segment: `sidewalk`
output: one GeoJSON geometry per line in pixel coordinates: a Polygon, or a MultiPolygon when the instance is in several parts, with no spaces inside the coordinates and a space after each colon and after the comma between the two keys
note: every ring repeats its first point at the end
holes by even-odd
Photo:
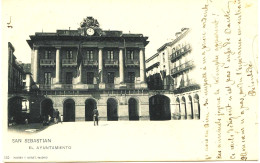
{"type": "Polygon", "coordinates": [[[34,133],[42,131],[51,126],[55,124],[53,123],[52,123],[48,126],[43,126],[43,124],[41,123],[31,123],[29,124],[18,124],[11,126],[8,127],[8,131],[14,132],[25,133],[34,133]]]}

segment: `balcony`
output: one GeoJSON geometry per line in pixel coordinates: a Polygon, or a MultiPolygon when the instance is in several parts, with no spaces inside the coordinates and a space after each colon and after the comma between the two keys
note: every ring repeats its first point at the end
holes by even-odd
{"type": "Polygon", "coordinates": [[[105,67],[118,67],[118,60],[105,60],[105,67]]]}
{"type": "Polygon", "coordinates": [[[158,67],[160,64],[160,62],[157,62],[155,63],[150,66],[146,68],[146,71],[149,71],[156,67],[158,67]]]}
{"type": "Polygon", "coordinates": [[[174,94],[185,93],[183,92],[188,92],[200,89],[200,85],[198,84],[188,84],[188,85],[177,88],[173,90],[174,94]]]}
{"type": "Polygon", "coordinates": [[[55,66],[55,60],[53,59],[40,59],[40,66],[55,66]]]}
{"type": "Polygon", "coordinates": [[[175,61],[183,55],[191,51],[192,49],[190,45],[189,44],[180,49],[172,53],[171,57],[171,61],[174,62],[175,61]]]}
{"type": "Polygon", "coordinates": [[[75,59],[62,59],[62,65],[63,67],[76,66],[77,64],[75,59]]]}
{"type": "Polygon", "coordinates": [[[98,85],[96,84],[52,84],[50,85],[40,84],[39,87],[42,90],[84,90],[97,89],[98,87],[98,85]]]}
{"type": "Polygon", "coordinates": [[[138,67],[139,65],[139,60],[126,60],[125,63],[126,67],[138,67]]]}
{"type": "Polygon", "coordinates": [[[98,65],[98,61],[96,60],[84,60],[83,63],[84,66],[95,67],[99,66],[98,65]]]}
{"type": "Polygon", "coordinates": [[[196,67],[195,66],[193,61],[189,61],[185,63],[180,65],[181,66],[175,67],[171,70],[171,75],[174,76],[188,70],[194,68],[192,67],[196,67]]]}

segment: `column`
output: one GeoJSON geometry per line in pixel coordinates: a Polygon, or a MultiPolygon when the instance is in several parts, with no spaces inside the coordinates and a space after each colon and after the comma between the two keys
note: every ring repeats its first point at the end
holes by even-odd
{"type": "Polygon", "coordinates": [[[145,64],[144,53],[144,49],[140,49],[139,53],[140,65],[140,81],[141,83],[145,83],[145,64]]]}
{"type": "Polygon", "coordinates": [[[33,47],[35,48],[34,51],[34,72],[33,76],[35,83],[38,83],[38,47],[33,47]]]}
{"type": "Polygon", "coordinates": [[[100,79],[100,83],[103,83],[103,61],[102,48],[99,48],[98,54],[99,56],[99,61],[98,66],[99,70],[98,71],[100,72],[97,72],[101,75],[98,77],[100,77],[99,81],[100,79]]]}
{"type": "Polygon", "coordinates": [[[119,53],[119,69],[120,83],[124,83],[124,61],[123,54],[123,50],[124,49],[120,48],[119,53]]]}
{"type": "Polygon", "coordinates": [[[60,47],[56,49],[56,82],[57,84],[60,83],[60,47]]]}

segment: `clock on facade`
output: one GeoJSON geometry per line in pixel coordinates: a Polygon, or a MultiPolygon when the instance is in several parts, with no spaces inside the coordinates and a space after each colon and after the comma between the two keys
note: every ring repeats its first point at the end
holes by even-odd
{"type": "Polygon", "coordinates": [[[87,32],[88,35],[92,36],[94,33],[95,32],[94,29],[90,28],[88,28],[86,32],[87,32]]]}

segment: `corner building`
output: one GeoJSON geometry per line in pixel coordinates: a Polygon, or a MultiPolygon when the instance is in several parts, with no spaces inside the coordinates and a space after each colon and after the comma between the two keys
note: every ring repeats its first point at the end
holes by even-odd
{"type": "Polygon", "coordinates": [[[95,20],[89,23],[81,23],[81,27],[77,30],[57,30],[56,33],[36,33],[30,36],[30,40],[27,41],[32,50],[31,65],[31,71],[35,82],[40,90],[38,93],[39,98],[34,102],[31,112],[35,118],[52,115],[52,109],[58,109],[63,117],[63,121],[93,121],[92,112],[95,107],[99,109],[100,120],[149,120],[149,102],[148,91],[145,76],[145,47],[149,42],[147,41],[148,37],[145,37],[141,34],[125,34],[120,31],[108,31],[100,29],[98,25],[93,22],[97,21],[88,16],[88,20],[95,20]]]}

